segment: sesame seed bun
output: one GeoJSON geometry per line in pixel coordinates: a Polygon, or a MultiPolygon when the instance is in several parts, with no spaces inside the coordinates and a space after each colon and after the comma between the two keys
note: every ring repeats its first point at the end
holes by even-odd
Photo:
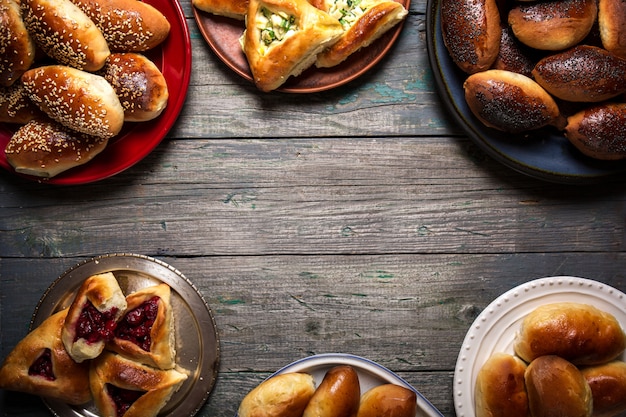
{"type": "Polygon", "coordinates": [[[11,86],[32,64],[35,57],[35,45],[25,26],[21,16],[20,4],[13,0],[0,0],[0,86],[11,86]]]}
{"type": "Polygon", "coordinates": [[[103,69],[99,72],[113,87],[119,98],[125,113],[125,121],[134,121],[134,122],[151,120],[159,116],[167,105],[169,95],[166,81],[162,73],[151,60],[140,53],[113,53],[108,59],[103,69]]]}
{"type": "Polygon", "coordinates": [[[136,0],[72,0],[85,14],[91,18],[98,28],[102,31],[110,49],[119,52],[138,52],[150,50],[163,42],[170,32],[170,24],[161,12],[149,4],[136,0]]]}
{"type": "Polygon", "coordinates": [[[108,139],[94,137],[74,132],[55,121],[35,119],[20,127],[11,138],[5,149],[6,158],[16,172],[24,174],[47,178],[53,177],[69,169],[83,164],[91,160],[107,146],[108,139]]]}
{"type": "Polygon", "coordinates": [[[107,43],[102,33],[87,15],[69,0],[21,0],[21,6],[25,25],[38,46],[48,55],[63,64],[88,71],[95,71],[101,68],[110,53],[107,43]]]}
{"type": "Polygon", "coordinates": [[[113,88],[102,76],[62,65],[50,65],[32,69],[25,72],[22,77],[22,81],[32,101],[51,118],[67,127],[76,131],[95,136],[109,138],[118,134],[123,126],[124,118],[124,111],[118,97],[113,88]]]}
{"type": "Polygon", "coordinates": [[[5,123],[24,124],[37,117],[43,115],[39,109],[32,101],[29,96],[20,80],[9,87],[0,87],[0,122],[5,123]]]}

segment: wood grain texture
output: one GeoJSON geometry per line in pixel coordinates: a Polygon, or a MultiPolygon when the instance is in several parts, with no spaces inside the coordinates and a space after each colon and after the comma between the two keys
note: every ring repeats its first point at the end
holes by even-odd
{"type": "MultiPolygon", "coordinates": [[[[192,36],[193,68],[188,96],[180,117],[164,141],[148,157],[121,174],[96,183],[69,187],[49,187],[0,171],[0,359],[4,358],[27,332],[31,316],[43,292],[64,271],[82,261],[104,253],[123,252],[155,256],[180,270],[197,286],[215,315],[220,339],[221,362],[215,387],[199,417],[233,417],[243,396],[274,371],[295,360],[315,353],[342,352],[364,356],[392,369],[423,393],[447,417],[454,417],[452,378],[461,343],[472,321],[495,297],[522,283],[544,276],[573,275],[596,279],[625,291],[626,185],[624,178],[609,178],[593,186],[564,186],[535,180],[496,163],[462,135],[444,111],[435,88],[426,53],[425,24],[426,0],[413,0],[403,33],[389,54],[368,74],[336,90],[309,95],[277,93],[263,94],[228,69],[205,44],[192,17],[191,2],[182,2],[192,36]]],[[[50,416],[42,402],[34,397],[0,390],[0,416],[50,416]]]]}

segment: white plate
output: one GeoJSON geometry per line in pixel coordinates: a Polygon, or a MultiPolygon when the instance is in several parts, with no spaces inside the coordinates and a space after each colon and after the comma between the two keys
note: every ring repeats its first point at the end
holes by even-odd
{"type": "Polygon", "coordinates": [[[327,371],[333,367],[339,365],[350,365],[356,370],[359,380],[362,394],[376,386],[388,383],[399,385],[414,391],[417,395],[417,403],[418,407],[416,416],[421,417],[444,417],[422,394],[400,377],[388,369],[370,360],[354,355],[338,353],[328,353],[315,355],[298,360],[280,369],[271,376],[292,372],[302,372],[312,374],[317,387],[321,383],[327,371]]]}
{"type": "MultiPolygon", "coordinates": [[[[617,289],[597,281],[577,277],[559,276],[534,280],[509,290],[496,299],[479,315],[470,328],[464,340],[456,363],[453,386],[454,402],[457,417],[474,417],[474,386],[477,373],[492,353],[499,352],[514,354],[513,346],[514,338],[524,317],[540,305],[557,302],[571,302],[586,303],[615,316],[623,328],[626,328],[626,295],[617,289]]],[[[622,354],[621,360],[626,359],[626,354],[622,354]]]]}
{"type": "MultiPolygon", "coordinates": [[[[118,281],[123,292],[127,295],[142,288],[164,282],[172,288],[171,303],[174,314],[176,337],[176,363],[190,373],[188,378],[165,406],[160,415],[164,417],[190,417],[195,415],[206,401],[214,385],[217,375],[220,351],[216,325],[211,311],[198,290],[180,271],[161,261],[147,256],[121,253],[100,256],[79,264],[62,274],[47,290],[42,297],[34,313],[31,323],[31,329],[36,327],[52,314],[70,305],[83,281],[91,275],[112,271],[118,281]]],[[[92,403],[79,406],[72,406],[56,400],[44,399],[44,402],[55,417],[99,417],[98,411],[92,403]]]]}

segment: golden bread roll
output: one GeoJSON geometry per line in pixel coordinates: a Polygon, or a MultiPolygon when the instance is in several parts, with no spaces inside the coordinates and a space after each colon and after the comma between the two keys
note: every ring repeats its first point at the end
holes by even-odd
{"type": "Polygon", "coordinates": [[[8,87],[0,87],[0,122],[6,123],[25,124],[35,118],[43,116],[43,114],[39,109],[32,101],[28,95],[21,81],[19,81],[8,87]]]}
{"type": "Polygon", "coordinates": [[[187,374],[174,369],[162,370],[143,365],[117,354],[106,351],[91,362],[89,374],[90,385],[95,404],[102,416],[145,417],[156,417],[173,395],[187,379],[187,374]]]}
{"type": "Polygon", "coordinates": [[[132,53],[112,53],[107,60],[104,67],[98,74],[103,76],[113,87],[124,110],[124,120],[133,122],[152,120],[159,116],[166,107],[168,102],[169,94],[167,83],[162,73],[152,61],[142,54],[132,53]]]}
{"type": "Polygon", "coordinates": [[[475,411],[476,417],[529,417],[528,397],[526,392],[524,375],[527,367],[526,363],[515,356],[499,352],[491,355],[480,369],[476,377],[474,397],[475,401],[475,411]]]}
{"type": "Polygon", "coordinates": [[[109,138],[118,134],[123,126],[124,120],[124,111],[115,90],[104,78],[98,75],[62,65],[51,65],[32,69],[25,72],[22,77],[22,81],[29,96],[36,105],[51,118],[76,131],[98,137],[109,138]]]}
{"type": "Polygon", "coordinates": [[[407,388],[393,384],[383,384],[370,389],[362,395],[357,416],[358,417],[415,417],[417,412],[417,396],[415,392],[407,388]]]}
{"type": "Polygon", "coordinates": [[[14,0],[0,0],[0,86],[8,87],[15,83],[19,78],[23,72],[30,68],[35,58],[35,45],[23,21],[19,3],[14,0]]]}
{"type": "Polygon", "coordinates": [[[501,20],[496,0],[441,0],[441,24],[443,41],[454,63],[466,73],[471,74],[486,70],[491,67],[498,55],[501,36],[501,20]]]}
{"type": "Polygon", "coordinates": [[[90,136],[72,131],[59,123],[45,118],[47,119],[34,119],[19,128],[11,137],[5,148],[5,153],[7,161],[18,173],[46,178],[50,178],[70,169],[88,162],[105,149],[109,139],[90,136]]]}
{"type": "Polygon", "coordinates": [[[587,367],[581,369],[582,374],[589,384],[593,398],[593,417],[612,417],[622,412],[626,411],[626,363],[622,361],[612,361],[605,364],[587,367]]]}
{"type": "Polygon", "coordinates": [[[499,51],[498,55],[491,68],[496,69],[514,72],[530,77],[533,69],[536,63],[529,48],[519,42],[515,37],[509,25],[503,25],[501,32],[501,38],[499,51]]]}
{"type": "Polygon", "coordinates": [[[87,364],[78,364],[72,360],[65,350],[61,341],[61,330],[67,313],[66,309],[53,314],[37,327],[25,336],[11,351],[0,368],[0,388],[8,390],[17,391],[55,399],[74,405],[87,403],[92,397],[89,388],[89,368],[87,364]]]}
{"type": "Polygon", "coordinates": [[[493,69],[473,74],[468,77],[463,85],[467,104],[474,115],[486,126],[499,130],[507,132],[517,133],[540,128],[549,125],[561,127],[564,125],[564,119],[560,114],[559,108],[551,96],[540,86],[530,78],[514,72],[493,69]]]}
{"type": "Polygon", "coordinates": [[[345,31],[338,41],[318,55],[315,65],[322,68],[336,66],[358,50],[369,45],[389,30],[404,20],[408,13],[402,4],[392,0],[363,0],[358,3],[342,0],[328,0],[324,10],[341,22],[345,31]]]}
{"type": "Polygon", "coordinates": [[[115,277],[110,271],[106,273],[93,275],[84,280],[69,308],[68,314],[63,327],[62,340],[65,347],[72,359],[78,363],[97,357],[103,351],[107,341],[113,337],[113,331],[127,308],[126,300],[115,277]]]}
{"type": "Polygon", "coordinates": [[[520,329],[514,341],[514,350],[519,357],[528,362],[545,355],[557,355],[577,365],[591,365],[600,364],[614,359],[622,353],[626,346],[626,336],[619,323],[613,315],[600,310],[593,306],[585,304],[568,302],[546,304],[538,307],[527,315],[522,322],[520,329]]]}
{"type": "Polygon", "coordinates": [[[338,365],[328,370],[323,379],[310,400],[303,413],[302,417],[355,417],[358,411],[361,394],[359,381],[357,373],[355,369],[348,365],[338,365]]]}
{"type": "Polygon", "coordinates": [[[626,59],[622,59],[599,47],[584,45],[578,45],[566,51],[545,57],[538,62],[532,72],[534,79],[549,93],[563,100],[575,102],[600,102],[620,95],[626,91],[626,59]]]}
{"type": "Polygon", "coordinates": [[[192,0],[192,5],[198,9],[209,13],[239,20],[244,20],[247,12],[249,1],[247,0],[192,0]]]}
{"type": "Polygon", "coordinates": [[[171,302],[171,288],[165,282],[158,285],[146,287],[130,294],[126,298],[127,307],[124,316],[119,322],[107,348],[124,355],[136,361],[156,368],[165,369],[174,368],[176,364],[175,333],[172,307],[171,302]]]}
{"type": "Polygon", "coordinates": [[[531,47],[542,50],[558,51],[571,47],[581,42],[590,32],[596,19],[597,13],[596,0],[545,0],[547,1],[520,2],[510,9],[508,16],[508,22],[518,40],[531,47]]]}
{"type": "Polygon", "coordinates": [[[277,375],[265,380],[247,394],[243,399],[238,409],[238,417],[302,417],[303,412],[308,403],[315,391],[315,383],[312,376],[306,373],[286,373],[277,375]]]}
{"type": "Polygon", "coordinates": [[[604,48],[618,56],[626,59],[626,2],[622,0],[598,0],[598,22],[601,40],[604,48]]]}
{"type": "Polygon", "coordinates": [[[528,366],[525,373],[525,380],[528,396],[529,408],[533,417],[591,417],[593,408],[593,399],[589,385],[578,368],[570,362],[558,356],[552,355],[546,355],[533,360],[528,366]]]}
{"type": "Polygon", "coordinates": [[[603,160],[620,160],[626,158],[626,103],[604,103],[582,110],[567,118],[568,122],[564,131],[566,138],[582,153],[593,158],[603,160]]]}
{"type": "Polygon", "coordinates": [[[250,67],[254,82],[260,90],[266,92],[277,89],[291,77],[297,76],[312,65],[321,51],[336,42],[343,33],[343,29],[339,21],[313,6],[305,0],[250,0],[246,21],[246,28],[241,39],[243,49],[250,67]]]}
{"type": "Polygon", "coordinates": [[[145,2],[137,0],[72,0],[95,24],[102,32],[111,51],[122,52],[140,52],[149,50],[161,44],[169,34],[171,26],[164,15],[153,6],[145,2]]]}
{"type": "Polygon", "coordinates": [[[21,5],[24,23],[35,42],[44,52],[62,64],[87,71],[95,71],[101,68],[110,53],[108,45],[101,31],[87,15],[69,0],[21,0],[21,5]]]}

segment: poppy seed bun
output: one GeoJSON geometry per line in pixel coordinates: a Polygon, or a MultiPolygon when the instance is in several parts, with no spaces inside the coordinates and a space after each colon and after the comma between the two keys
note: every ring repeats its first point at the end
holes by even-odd
{"type": "Polygon", "coordinates": [[[600,365],[588,367],[581,369],[582,374],[587,381],[591,389],[593,397],[593,417],[612,417],[626,410],[626,363],[619,360],[600,365]]]}
{"type": "Polygon", "coordinates": [[[622,353],[626,346],[626,336],[619,323],[614,316],[587,304],[568,302],[559,302],[542,305],[530,312],[523,320],[513,346],[516,354],[526,362],[530,362],[538,357],[546,355],[557,355],[577,365],[591,365],[603,363],[614,359],[622,353]]]}
{"type": "Polygon", "coordinates": [[[476,417],[529,417],[528,398],[525,386],[524,377],[527,366],[521,359],[512,355],[498,352],[490,356],[480,369],[476,377],[474,398],[476,417]]]}
{"type": "Polygon", "coordinates": [[[315,391],[315,384],[312,376],[306,373],[286,373],[274,376],[262,382],[244,397],[239,407],[238,412],[238,417],[302,417],[303,412],[308,403],[315,391]]]}
{"type": "Polygon", "coordinates": [[[162,13],[151,5],[139,0],[72,0],[95,24],[102,32],[111,50],[121,52],[137,52],[150,50],[163,42],[170,32],[170,24],[162,13]]]}
{"type": "Polygon", "coordinates": [[[464,83],[465,99],[472,113],[485,125],[492,128],[507,132],[517,133],[540,128],[549,125],[562,127],[564,120],[555,101],[543,88],[530,78],[520,74],[508,71],[494,69],[470,75],[464,83]]]}
{"type": "Polygon", "coordinates": [[[144,121],[151,120],[159,116],[167,105],[169,95],[166,81],[163,75],[153,62],[143,55],[136,53],[113,53],[107,60],[106,64],[99,73],[111,84],[119,98],[125,113],[125,121],[144,121]]]}
{"type": "Polygon", "coordinates": [[[443,41],[454,63],[465,72],[471,74],[486,70],[491,67],[498,54],[501,36],[501,20],[496,0],[441,0],[441,21],[443,41]]]}
{"type": "Polygon", "coordinates": [[[38,46],[48,55],[62,64],[89,71],[94,71],[101,68],[110,52],[108,45],[102,33],[87,15],[69,0],[21,0],[21,6],[25,25],[38,46]]]}
{"type": "Polygon", "coordinates": [[[620,95],[626,91],[626,59],[622,59],[602,48],[586,45],[578,45],[566,51],[547,56],[538,62],[532,72],[534,79],[551,94],[563,100],[575,102],[600,102],[620,95]]]}
{"type": "Polygon", "coordinates": [[[567,118],[568,122],[564,132],[567,139],[582,153],[595,159],[608,160],[617,160],[626,159],[626,103],[604,103],[582,110],[567,118]]]}
{"type": "Polygon", "coordinates": [[[119,99],[112,86],[101,76],[62,65],[50,65],[29,70],[23,74],[22,81],[29,96],[48,116],[69,128],[90,135],[107,138],[113,137],[121,130],[124,120],[124,111],[119,99]]]}
{"type": "Polygon", "coordinates": [[[86,163],[92,159],[106,147],[108,139],[89,136],[71,131],[58,123],[53,121],[46,121],[35,119],[20,127],[13,135],[7,144],[5,151],[7,162],[19,173],[46,178],[51,178],[69,169],[86,163]]]}
{"type": "Polygon", "coordinates": [[[508,22],[517,38],[523,43],[533,48],[554,51],[566,49],[579,43],[588,35],[592,28],[597,16],[596,0],[547,0],[532,2],[519,2],[509,11],[508,22]]]}
{"type": "Polygon", "coordinates": [[[23,22],[19,3],[13,0],[0,0],[0,86],[9,86],[15,83],[19,78],[23,72],[30,68],[35,58],[35,45],[23,22]]]}
{"type": "Polygon", "coordinates": [[[626,2],[622,0],[599,0],[598,9],[598,22],[602,44],[604,48],[621,57],[626,59],[626,2]]]}
{"type": "Polygon", "coordinates": [[[528,366],[525,373],[525,381],[528,394],[529,407],[533,417],[588,417],[592,416],[593,400],[589,385],[577,367],[563,358],[553,355],[546,355],[533,360],[528,366]]]}

